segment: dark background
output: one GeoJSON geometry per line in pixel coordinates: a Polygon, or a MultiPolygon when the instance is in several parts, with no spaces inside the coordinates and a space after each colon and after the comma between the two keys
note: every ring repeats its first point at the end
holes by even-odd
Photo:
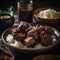
{"type": "MultiPolygon", "coordinates": [[[[60,9],[60,0],[32,0],[34,1],[34,5],[38,6],[36,5],[39,4],[39,7],[48,6],[59,7],[60,9]],[[37,2],[38,2],[38,3],[37,4],[37,2]]],[[[19,0],[0,0],[0,9],[5,9],[9,7],[11,5],[13,5],[16,9],[17,7],[17,1],[19,0]]]]}
{"type": "Polygon", "coordinates": [[[11,5],[13,5],[15,8],[17,5],[17,0],[0,0],[0,9],[5,9],[9,7],[11,5]]]}

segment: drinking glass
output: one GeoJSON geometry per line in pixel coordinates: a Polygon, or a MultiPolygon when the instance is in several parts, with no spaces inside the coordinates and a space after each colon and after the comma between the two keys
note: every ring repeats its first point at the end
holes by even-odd
{"type": "Polygon", "coordinates": [[[22,21],[32,22],[32,17],[33,13],[32,15],[33,11],[33,0],[19,0],[18,3],[18,18],[19,22],[22,21]]]}

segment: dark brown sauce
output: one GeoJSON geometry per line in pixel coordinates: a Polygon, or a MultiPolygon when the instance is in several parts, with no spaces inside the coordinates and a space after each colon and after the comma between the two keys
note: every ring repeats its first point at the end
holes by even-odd
{"type": "Polygon", "coordinates": [[[23,21],[32,22],[32,10],[21,10],[20,8],[19,15],[19,21],[23,21]]]}

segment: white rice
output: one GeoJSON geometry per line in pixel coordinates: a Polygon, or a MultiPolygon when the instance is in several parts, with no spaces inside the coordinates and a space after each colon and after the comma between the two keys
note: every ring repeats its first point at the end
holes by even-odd
{"type": "Polygon", "coordinates": [[[56,11],[57,10],[51,9],[50,8],[39,12],[37,15],[38,17],[48,19],[55,19],[60,18],[60,12],[56,11]]]}
{"type": "Polygon", "coordinates": [[[9,34],[6,39],[7,42],[10,43],[14,43],[15,42],[13,38],[13,35],[9,34]]]}
{"type": "Polygon", "coordinates": [[[40,44],[38,44],[33,47],[35,48],[43,48],[44,46],[40,44]]]}
{"type": "Polygon", "coordinates": [[[53,41],[53,43],[56,42],[56,36],[55,35],[51,35],[51,36],[53,39],[52,43],[53,41]]]}
{"type": "Polygon", "coordinates": [[[11,45],[19,48],[23,47],[23,44],[19,41],[17,41],[13,39],[13,35],[9,34],[6,39],[7,42],[11,45]]]}
{"type": "Polygon", "coordinates": [[[10,45],[20,48],[24,47],[23,46],[23,45],[20,41],[16,41],[15,39],[15,43],[10,43],[10,45]]]}

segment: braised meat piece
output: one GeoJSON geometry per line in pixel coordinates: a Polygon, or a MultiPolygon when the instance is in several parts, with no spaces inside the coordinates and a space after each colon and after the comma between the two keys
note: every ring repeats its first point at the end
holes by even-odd
{"type": "Polygon", "coordinates": [[[14,28],[10,30],[10,32],[13,36],[14,35],[17,33],[17,28],[14,28]]]}
{"type": "Polygon", "coordinates": [[[24,40],[26,38],[26,34],[22,33],[17,34],[17,36],[22,40],[24,40]]]}
{"type": "Polygon", "coordinates": [[[41,31],[44,31],[44,26],[39,26],[37,29],[38,32],[41,33],[41,31]]]}
{"type": "Polygon", "coordinates": [[[26,28],[26,32],[27,32],[31,30],[37,31],[38,25],[34,26],[31,26],[31,24],[27,30],[26,28]]]}
{"type": "Polygon", "coordinates": [[[45,46],[51,45],[52,41],[53,40],[51,36],[49,35],[44,31],[43,31],[40,33],[41,43],[45,46]]]}
{"type": "Polygon", "coordinates": [[[25,32],[29,32],[27,31],[32,30],[32,26],[29,26],[29,28],[25,29],[25,32]]]}
{"type": "Polygon", "coordinates": [[[21,21],[18,27],[17,31],[25,32],[25,29],[29,28],[29,23],[22,21],[21,21]]]}
{"type": "Polygon", "coordinates": [[[52,40],[54,40],[48,35],[46,35],[43,39],[42,37],[41,44],[43,44],[44,46],[48,46],[52,44],[52,40]]]}
{"type": "Polygon", "coordinates": [[[43,30],[40,34],[40,38],[42,39],[46,37],[47,35],[48,34],[44,31],[43,30]]]}
{"type": "Polygon", "coordinates": [[[25,22],[23,22],[23,26],[25,29],[29,28],[29,23],[25,22]]]}
{"type": "Polygon", "coordinates": [[[45,30],[47,33],[51,35],[55,33],[54,32],[52,28],[47,26],[45,26],[45,30]]]}
{"type": "Polygon", "coordinates": [[[28,37],[24,40],[26,41],[24,42],[27,47],[32,47],[34,45],[35,41],[33,37],[28,37]]]}
{"type": "Polygon", "coordinates": [[[38,31],[31,30],[29,31],[28,32],[27,36],[32,37],[37,40],[39,37],[38,33],[36,32],[38,31]]]}
{"type": "Polygon", "coordinates": [[[26,34],[22,33],[16,33],[18,34],[14,35],[14,39],[15,39],[22,42],[26,37],[26,34]]]}

